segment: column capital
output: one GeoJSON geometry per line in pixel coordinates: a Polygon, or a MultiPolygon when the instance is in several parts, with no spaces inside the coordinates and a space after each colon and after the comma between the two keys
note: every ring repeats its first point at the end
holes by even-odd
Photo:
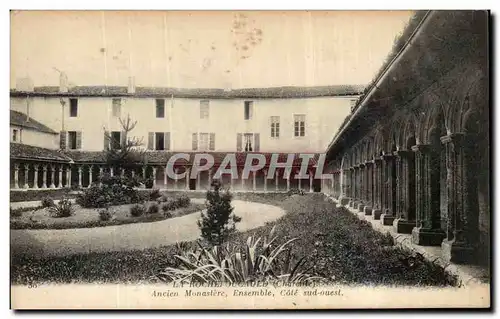
{"type": "Polygon", "coordinates": [[[442,136],[440,139],[442,143],[442,144],[446,144],[450,143],[454,144],[458,146],[462,141],[465,134],[463,133],[452,133],[445,136],[442,136]]]}
{"type": "Polygon", "coordinates": [[[353,168],[355,170],[359,170],[360,169],[360,165],[354,165],[353,168]]]}
{"type": "Polygon", "coordinates": [[[377,165],[381,164],[381,163],[383,159],[383,158],[381,155],[380,158],[377,158],[373,159],[373,164],[377,165]]]}
{"type": "Polygon", "coordinates": [[[430,145],[426,144],[416,144],[418,145],[413,145],[411,148],[412,151],[415,152],[426,153],[430,151],[430,145]]]}
{"type": "Polygon", "coordinates": [[[364,168],[365,167],[365,163],[360,163],[359,166],[359,168],[364,168]]]}
{"type": "Polygon", "coordinates": [[[25,169],[29,169],[29,164],[26,163],[24,164],[23,165],[25,169]]]}
{"type": "Polygon", "coordinates": [[[365,162],[364,165],[366,165],[368,167],[373,165],[374,164],[373,161],[370,160],[370,161],[365,162]]]}

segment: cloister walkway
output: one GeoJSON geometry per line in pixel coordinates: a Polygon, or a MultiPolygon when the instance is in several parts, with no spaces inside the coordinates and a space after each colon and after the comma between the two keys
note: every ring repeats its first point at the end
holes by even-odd
{"type": "MultiPolygon", "coordinates": [[[[25,229],[19,230],[11,230],[11,251],[17,255],[26,255],[34,257],[63,256],[96,252],[125,251],[152,248],[173,244],[179,242],[196,240],[200,235],[200,231],[196,223],[200,216],[199,212],[180,217],[154,222],[90,228],[66,229],[57,230],[51,229],[29,230],[25,229]]],[[[262,226],[283,216],[286,212],[278,207],[271,205],[237,200],[233,200],[234,213],[242,218],[241,222],[237,224],[237,230],[244,231],[262,226]]],[[[191,199],[196,203],[203,203],[205,199],[191,199]]]]}

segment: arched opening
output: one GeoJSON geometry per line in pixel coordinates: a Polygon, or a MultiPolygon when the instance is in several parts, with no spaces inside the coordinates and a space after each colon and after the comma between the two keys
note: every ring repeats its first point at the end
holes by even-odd
{"type": "Polygon", "coordinates": [[[430,147],[429,154],[429,184],[430,189],[428,190],[429,198],[429,214],[428,218],[424,218],[422,227],[429,229],[441,229],[446,230],[447,199],[446,182],[446,158],[445,149],[442,144],[440,138],[446,134],[443,112],[440,112],[435,121],[434,125],[429,131],[429,143],[430,147]]]}

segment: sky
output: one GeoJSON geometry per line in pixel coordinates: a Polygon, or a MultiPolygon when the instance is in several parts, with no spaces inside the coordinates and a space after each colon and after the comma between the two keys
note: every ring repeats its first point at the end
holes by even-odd
{"type": "Polygon", "coordinates": [[[369,83],[382,64],[398,34],[402,31],[412,12],[407,11],[190,11],[13,11],[11,15],[11,87],[15,87],[18,78],[30,77],[36,86],[59,84],[59,72],[66,72],[70,85],[127,85],[129,76],[133,76],[137,86],[151,86],[197,88],[232,88],[286,86],[307,86],[369,83]]]}

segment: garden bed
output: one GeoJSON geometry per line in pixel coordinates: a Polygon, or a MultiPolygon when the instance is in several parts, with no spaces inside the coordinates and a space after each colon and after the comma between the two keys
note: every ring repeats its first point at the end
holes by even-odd
{"type": "Polygon", "coordinates": [[[25,190],[10,191],[10,202],[38,201],[48,196],[55,200],[65,198],[76,198],[78,192],[74,190],[67,188],[63,188],[61,189],[49,189],[29,190],[23,191],[25,190]]]}
{"type": "MultiPolygon", "coordinates": [[[[417,254],[402,250],[394,245],[392,237],[383,235],[372,229],[368,223],[358,219],[343,208],[337,208],[321,194],[297,195],[290,196],[282,195],[254,194],[248,193],[246,198],[260,198],[259,202],[265,202],[279,205],[287,211],[286,215],[274,222],[247,232],[235,234],[229,242],[236,243],[244,243],[248,236],[267,236],[272,228],[276,224],[277,244],[283,243],[291,238],[298,238],[293,247],[292,254],[295,260],[307,255],[307,264],[311,274],[328,278],[339,284],[410,285],[422,285],[435,286],[456,285],[456,278],[450,276],[441,268],[425,260],[417,254]]],[[[196,246],[195,242],[182,244],[138,251],[98,253],[71,256],[67,257],[34,259],[27,257],[11,256],[11,278],[12,284],[89,282],[102,283],[130,283],[153,282],[156,275],[167,266],[178,267],[174,255],[196,246]]]]}
{"type": "MultiPolygon", "coordinates": [[[[113,218],[109,220],[101,220],[99,214],[100,209],[92,208],[83,208],[78,205],[74,205],[75,210],[71,216],[67,217],[52,217],[48,208],[43,208],[39,207],[31,210],[24,211],[17,217],[11,217],[10,225],[11,229],[59,229],[82,228],[100,227],[136,223],[153,222],[186,215],[200,211],[206,207],[202,204],[190,203],[189,206],[179,208],[169,211],[170,214],[166,214],[162,211],[160,203],[158,213],[147,214],[147,212],[140,216],[134,217],[130,215],[130,208],[136,204],[112,206],[108,209],[113,212],[113,218]]],[[[156,202],[151,201],[144,204],[148,207],[156,202]]]]}

